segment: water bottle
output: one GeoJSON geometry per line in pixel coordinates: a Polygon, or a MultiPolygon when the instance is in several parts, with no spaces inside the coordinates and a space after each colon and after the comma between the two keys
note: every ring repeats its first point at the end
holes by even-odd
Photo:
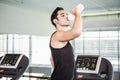
{"type": "MultiPolygon", "coordinates": [[[[84,5],[80,3],[80,5],[79,3],[76,7],[79,13],[81,13],[84,9],[84,5]]],[[[73,21],[75,17],[71,12],[68,16],[68,20],[72,21],[72,19],[73,21]]]]}

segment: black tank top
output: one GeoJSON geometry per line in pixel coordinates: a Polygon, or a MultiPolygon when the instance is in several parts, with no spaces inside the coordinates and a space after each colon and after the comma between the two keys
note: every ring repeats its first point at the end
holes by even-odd
{"type": "Polygon", "coordinates": [[[64,47],[60,48],[53,48],[51,45],[51,40],[50,42],[50,47],[52,55],[54,62],[54,68],[53,72],[51,76],[51,79],[49,80],[73,80],[74,72],[74,67],[75,61],[74,60],[73,49],[69,41],[67,43],[64,47]]]}

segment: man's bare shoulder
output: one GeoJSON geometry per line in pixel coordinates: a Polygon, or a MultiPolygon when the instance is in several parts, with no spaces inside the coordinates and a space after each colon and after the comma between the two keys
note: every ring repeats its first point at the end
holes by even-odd
{"type": "Polygon", "coordinates": [[[57,37],[55,38],[63,36],[65,32],[66,31],[59,30],[61,31],[56,31],[56,33],[52,36],[55,37],[57,37]]]}

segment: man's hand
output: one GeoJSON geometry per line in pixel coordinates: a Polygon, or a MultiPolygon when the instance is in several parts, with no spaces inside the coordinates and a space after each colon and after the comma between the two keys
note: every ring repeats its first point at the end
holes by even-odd
{"type": "Polygon", "coordinates": [[[74,15],[79,14],[84,10],[84,5],[80,4],[78,5],[72,9],[71,10],[70,12],[74,15]]]}

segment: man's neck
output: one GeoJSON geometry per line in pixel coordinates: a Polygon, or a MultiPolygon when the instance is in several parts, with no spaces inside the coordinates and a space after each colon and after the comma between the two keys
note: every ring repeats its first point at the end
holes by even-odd
{"type": "Polygon", "coordinates": [[[57,26],[57,31],[63,30],[61,31],[67,31],[68,30],[68,26],[57,26]]]}

